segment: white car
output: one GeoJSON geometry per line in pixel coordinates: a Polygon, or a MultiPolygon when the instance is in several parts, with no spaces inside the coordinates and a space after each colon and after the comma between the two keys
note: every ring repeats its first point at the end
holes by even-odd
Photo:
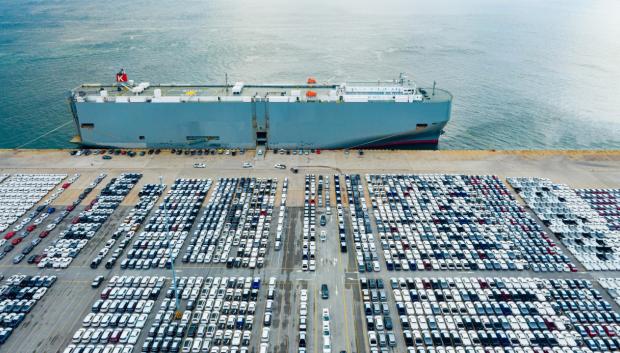
{"type": "Polygon", "coordinates": [[[248,162],[244,162],[242,166],[244,167],[242,168],[252,168],[253,166],[252,164],[248,162]]]}
{"type": "Polygon", "coordinates": [[[323,308],[322,315],[323,322],[324,321],[330,321],[330,317],[329,310],[328,308],[323,308]]]}
{"type": "Polygon", "coordinates": [[[264,343],[268,343],[269,341],[269,335],[270,329],[267,327],[263,327],[263,328],[261,336],[261,342],[264,343]]]}
{"type": "Polygon", "coordinates": [[[286,169],[286,165],[282,164],[275,164],[274,168],[279,169],[286,169]]]}
{"type": "Polygon", "coordinates": [[[307,289],[301,289],[301,301],[303,302],[307,302],[307,289]]]}
{"type": "Polygon", "coordinates": [[[72,342],[75,343],[79,343],[81,340],[81,338],[86,330],[85,328],[79,328],[75,333],[72,338],[72,342]]]}
{"type": "Polygon", "coordinates": [[[194,163],[193,166],[193,168],[206,168],[206,164],[202,163],[194,163]]]}

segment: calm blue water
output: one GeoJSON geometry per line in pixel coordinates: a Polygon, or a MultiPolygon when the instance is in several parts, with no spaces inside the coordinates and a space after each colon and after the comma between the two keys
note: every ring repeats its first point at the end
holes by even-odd
{"type": "MultiPolygon", "coordinates": [[[[471,0],[301,1],[279,0],[249,1],[108,1],[48,0],[42,1],[2,0],[0,6],[0,147],[16,147],[71,119],[64,97],[67,90],[83,82],[111,82],[119,67],[126,68],[131,78],[139,81],[209,83],[222,82],[227,72],[231,81],[260,82],[303,81],[310,75],[335,82],[351,79],[391,79],[403,70],[421,84],[432,84],[433,80],[455,95],[452,119],[441,142],[441,149],[551,149],[620,148],[620,27],[617,16],[620,11],[620,2],[616,0],[471,0]]],[[[25,147],[70,147],[68,140],[74,135],[73,124],[69,125],[25,147]]]]}

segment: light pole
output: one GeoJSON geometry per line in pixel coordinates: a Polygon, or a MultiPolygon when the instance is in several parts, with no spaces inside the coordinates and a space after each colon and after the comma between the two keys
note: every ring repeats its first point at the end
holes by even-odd
{"type": "MultiPolygon", "coordinates": [[[[169,217],[167,207],[167,196],[164,196],[164,216],[166,235],[166,239],[168,243],[168,258],[171,264],[172,277],[173,281],[173,288],[175,296],[175,319],[179,320],[182,316],[182,313],[180,307],[177,284],[175,268],[174,267],[174,260],[172,256],[172,251],[170,235],[170,230],[169,217]]],[[[163,180],[163,176],[160,176],[160,184],[164,187],[163,180]]]]}

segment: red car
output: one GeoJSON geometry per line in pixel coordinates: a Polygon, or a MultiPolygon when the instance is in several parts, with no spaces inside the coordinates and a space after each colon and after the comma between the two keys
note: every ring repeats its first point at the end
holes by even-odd
{"type": "Polygon", "coordinates": [[[71,211],[75,208],[73,205],[70,205],[66,207],[66,210],[70,212],[71,211]]]}
{"type": "Polygon", "coordinates": [[[101,292],[100,297],[100,298],[104,300],[108,299],[109,295],[111,291],[111,288],[109,287],[107,287],[101,292]]]}
{"type": "Polygon", "coordinates": [[[12,238],[16,233],[15,231],[10,231],[12,232],[8,232],[4,237],[4,239],[8,240],[12,238]]]}
{"type": "Polygon", "coordinates": [[[40,238],[44,238],[48,236],[49,235],[49,231],[45,230],[46,231],[41,232],[39,235],[40,238]]]}
{"type": "Polygon", "coordinates": [[[64,183],[62,186],[63,189],[67,189],[71,184],[71,183],[66,182],[68,183],[64,183]]]}
{"type": "Polygon", "coordinates": [[[113,332],[110,337],[109,340],[110,343],[117,343],[119,342],[122,331],[123,330],[118,329],[114,331],[113,332]]]}
{"type": "Polygon", "coordinates": [[[14,238],[11,240],[11,244],[14,245],[15,245],[19,244],[22,240],[22,238],[16,237],[18,238],[14,238]]]}
{"type": "Polygon", "coordinates": [[[36,225],[32,224],[30,225],[25,229],[29,232],[32,232],[36,227],[36,225]]]}

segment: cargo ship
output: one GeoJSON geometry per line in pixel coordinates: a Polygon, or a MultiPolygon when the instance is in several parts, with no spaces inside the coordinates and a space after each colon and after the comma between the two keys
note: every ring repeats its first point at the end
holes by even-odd
{"type": "Polygon", "coordinates": [[[255,148],[259,146],[275,149],[314,148],[318,149],[365,148],[387,148],[436,147],[445,126],[450,119],[452,96],[449,92],[435,87],[421,88],[402,74],[398,79],[385,81],[351,82],[339,84],[320,84],[312,77],[302,84],[249,84],[242,82],[218,85],[157,84],[128,82],[108,84],[83,84],[69,92],[69,103],[78,134],[72,141],[86,147],[145,148],[255,148]]]}

